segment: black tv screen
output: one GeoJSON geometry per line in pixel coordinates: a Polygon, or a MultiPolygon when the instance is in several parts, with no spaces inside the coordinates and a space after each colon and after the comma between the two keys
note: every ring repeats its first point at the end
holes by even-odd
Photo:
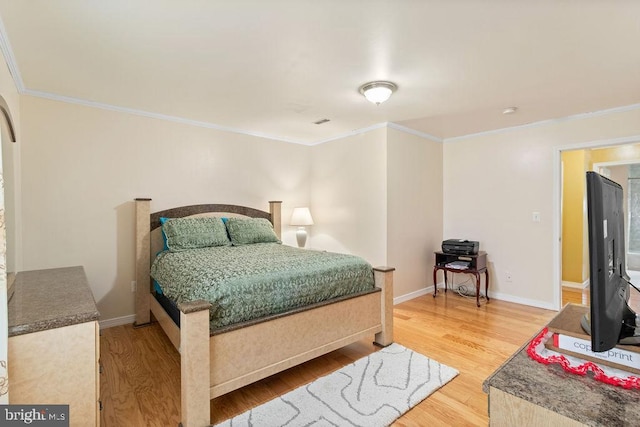
{"type": "Polygon", "coordinates": [[[624,200],[622,187],[617,183],[594,172],[587,172],[587,201],[589,248],[590,294],[590,309],[589,318],[583,319],[583,327],[591,336],[592,351],[599,352],[608,350],[620,343],[633,343],[635,332],[636,314],[628,307],[629,293],[629,279],[625,267],[624,200]]]}

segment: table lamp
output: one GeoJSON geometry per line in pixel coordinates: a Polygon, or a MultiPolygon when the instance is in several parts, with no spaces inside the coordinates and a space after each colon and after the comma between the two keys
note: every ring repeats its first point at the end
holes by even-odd
{"type": "Polygon", "coordinates": [[[298,247],[302,248],[306,245],[307,234],[305,226],[309,226],[314,224],[310,211],[308,207],[298,207],[294,209],[291,218],[290,225],[298,226],[298,229],[296,233],[296,236],[298,247]]]}

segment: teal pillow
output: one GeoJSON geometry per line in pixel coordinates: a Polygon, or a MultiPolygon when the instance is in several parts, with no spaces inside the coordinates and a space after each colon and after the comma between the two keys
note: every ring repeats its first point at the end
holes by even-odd
{"type": "MultiPolygon", "coordinates": [[[[161,227],[161,232],[163,240],[163,250],[168,250],[167,242],[167,238],[163,228],[161,227]]],[[[171,218],[161,217],[159,219],[161,226],[168,220],[171,218]]]]}
{"type": "Polygon", "coordinates": [[[232,243],[235,246],[257,243],[281,243],[276,234],[270,221],[263,218],[240,218],[232,217],[227,220],[226,225],[227,230],[232,243]]]}
{"type": "Polygon", "coordinates": [[[174,252],[192,249],[217,246],[229,246],[231,243],[228,238],[226,229],[224,224],[219,217],[196,217],[194,218],[183,218],[167,219],[162,226],[163,231],[166,236],[166,242],[168,250],[174,252]]]}

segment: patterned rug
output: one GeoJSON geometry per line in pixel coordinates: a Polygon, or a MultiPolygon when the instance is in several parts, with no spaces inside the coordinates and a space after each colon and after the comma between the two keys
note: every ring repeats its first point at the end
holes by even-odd
{"type": "Polygon", "coordinates": [[[392,344],[339,370],[224,422],[215,427],[230,426],[280,427],[309,426],[388,426],[396,419],[459,374],[456,370],[397,344],[392,344]]]}

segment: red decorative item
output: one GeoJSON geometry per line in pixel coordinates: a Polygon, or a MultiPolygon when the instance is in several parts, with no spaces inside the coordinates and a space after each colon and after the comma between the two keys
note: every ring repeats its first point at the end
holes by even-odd
{"type": "Polygon", "coordinates": [[[591,361],[586,361],[573,357],[569,358],[562,354],[553,351],[546,348],[543,344],[553,335],[546,327],[527,345],[527,354],[534,360],[543,364],[559,364],[566,371],[575,374],[585,376],[590,370],[596,380],[609,384],[622,387],[626,389],[640,389],[640,378],[631,374],[627,375],[615,375],[609,374],[613,371],[623,374],[623,371],[617,370],[612,368],[602,367],[591,361]]]}

